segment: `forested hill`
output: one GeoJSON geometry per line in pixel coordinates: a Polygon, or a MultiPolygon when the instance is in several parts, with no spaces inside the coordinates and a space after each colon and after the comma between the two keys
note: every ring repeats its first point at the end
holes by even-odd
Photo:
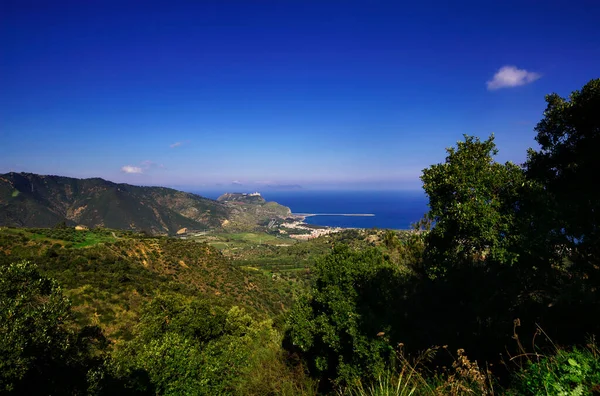
{"type": "MultiPolygon", "coordinates": [[[[144,187],[115,183],[99,178],[84,179],[11,172],[0,176],[0,225],[27,227],[51,227],[64,221],[67,225],[84,225],[90,227],[143,230],[154,233],[174,233],[182,228],[201,229],[219,227],[240,217],[240,210],[224,202],[219,202],[193,194],[162,187],[144,187]]],[[[250,217],[245,219],[248,226],[255,224],[262,219],[250,217]]],[[[267,210],[261,215],[268,216],[272,214],[267,210]]]]}
{"type": "Polygon", "coordinates": [[[152,232],[172,233],[184,227],[193,228],[214,227],[219,226],[227,218],[229,211],[225,205],[196,195],[162,187],[142,187],[125,184],[119,184],[98,178],[80,179],[58,176],[48,176],[26,173],[8,173],[0,176],[0,225],[35,227],[51,227],[63,221],[69,225],[79,224],[91,227],[103,226],[108,228],[145,230],[152,232]]]}

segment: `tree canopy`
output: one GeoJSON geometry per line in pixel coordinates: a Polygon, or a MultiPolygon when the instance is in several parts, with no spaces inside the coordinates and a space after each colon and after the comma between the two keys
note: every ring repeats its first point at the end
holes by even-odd
{"type": "Polygon", "coordinates": [[[70,302],[63,294],[57,282],[40,274],[36,266],[28,261],[22,261],[3,268],[0,272],[0,354],[0,393],[31,394],[49,393],[54,394],[71,394],[86,391],[88,373],[100,364],[101,360],[95,351],[103,346],[103,337],[96,327],[86,327],[77,332],[72,318],[70,302]]]}
{"type": "Polygon", "coordinates": [[[471,136],[465,136],[465,142],[457,142],[457,148],[447,148],[448,155],[444,163],[431,166],[423,171],[421,178],[429,200],[430,211],[428,216],[434,221],[435,225],[429,234],[426,254],[429,258],[429,275],[434,277],[436,273],[446,271],[452,267],[475,263],[492,262],[510,264],[516,263],[518,256],[515,247],[518,237],[516,221],[519,193],[525,182],[522,170],[512,163],[500,164],[492,159],[497,153],[493,135],[485,142],[471,136]]]}
{"type": "Polygon", "coordinates": [[[543,215],[551,220],[547,231],[563,238],[562,243],[567,243],[574,251],[573,259],[597,267],[600,263],[600,189],[598,183],[600,172],[600,78],[589,81],[581,90],[573,92],[568,99],[553,94],[546,96],[547,107],[544,113],[544,117],[535,128],[537,133],[536,140],[541,147],[537,150],[530,150],[526,167],[528,177],[541,184],[546,201],[543,215]]]}

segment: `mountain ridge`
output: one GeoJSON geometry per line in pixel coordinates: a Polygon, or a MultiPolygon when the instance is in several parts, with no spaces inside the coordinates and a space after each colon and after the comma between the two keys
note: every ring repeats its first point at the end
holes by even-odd
{"type": "Polygon", "coordinates": [[[172,234],[183,228],[192,229],[218,228],[228,224],[249,227],[255,226],[266,217],[280,217],[290,210],[277,204],[263,202],[242,208],[227,202],[220,202],[195,194],[158,186],[137,186],[125,183],[117,183],[96,177],[83,179],[61,176],[11,172],[0,175],[0,225],[23,227],[51,227],[63,222],[68,225],[83,225],[89,227],[101,227],[147,231],[154,234],[172,234]]]}

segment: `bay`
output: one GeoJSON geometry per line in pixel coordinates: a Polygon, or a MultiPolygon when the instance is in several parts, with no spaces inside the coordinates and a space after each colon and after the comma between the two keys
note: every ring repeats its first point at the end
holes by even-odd
{"type": "MultiPolygon", "coordinates": [[[[365,217],[325,216],[315,216],[307,217],[305,222],[310,224],[335,227],[354,228],[370,228],[409,229],[412,223],[419,221],[427,210],[427,196],[421,191],[330,191],[295,190],[291,191],[261,191],[262,196],[268,201],[275,201],[282,205],[290,207],[293,213],[300,213],[355,214],[371,214],[375,216],[365,217]]],[[[199,194],[212,198],[218,197],[219,193],[209,193],[199,194]]]]}

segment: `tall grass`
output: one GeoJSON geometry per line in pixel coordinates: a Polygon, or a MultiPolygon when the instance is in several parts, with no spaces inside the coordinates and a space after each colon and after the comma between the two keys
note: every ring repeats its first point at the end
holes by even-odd
{"type": "Polygon", "coordinates": [[[441,373],[428,371],[426,364],[431,362],[438,351],[445,348],[433,347],[423,352],[415,359],[410,359],[405,356],[400,348],[396,355],[396,368],[387,370],[371,382],[359,379],[354,383],[337,391],[339,395],[358,396],[435,396],[448,395],[452,396],[465,395],[494,395],[490,371],[482,371],[476,362],[470,361],[462,349],[458,350],[450,371],[441,373]]]}

